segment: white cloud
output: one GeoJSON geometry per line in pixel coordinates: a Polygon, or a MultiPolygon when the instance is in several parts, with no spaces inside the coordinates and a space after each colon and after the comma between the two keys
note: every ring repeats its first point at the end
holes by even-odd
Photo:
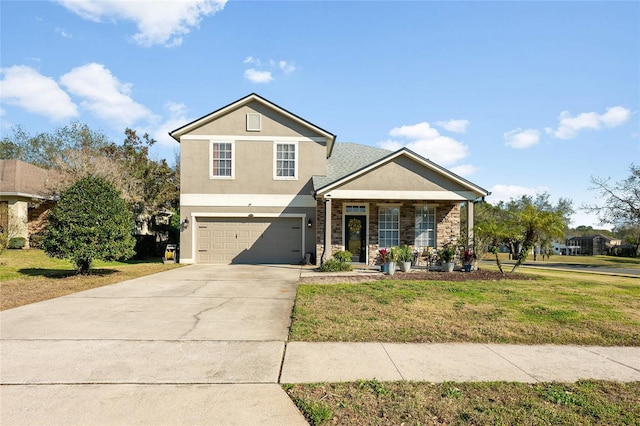
{"type": "Polygon", "coordinates": [[[538,144],[540,135],[540,131],[536,129],[530,129],[522,130],[520,127],[509,132],[504,133],[504,138],[506,142],[506,145],[516,149],[526,149],[538,144]]]}
{"type": "Polygon", "coordinates": [[[456,174],[463,177],[467,177],[472,175],[476,173],[478,169],[477,167],[469,164],[465,164],[467,165],[461,165],[450,168],[451,171],[456,174]]]}
{"type": "Polygon", "coordinates": [[[64,38],[73,38],[72,34],[69,33],[62,28],[57,27],[56,29],[55,27],[55,32],[59,34],[64,38]]]}
{"type": "Polygon", "coordinates": [[[469,120],[459,119],[453,119],[446,121],[441,121],[435,122],[436,125],[447,130],[451,132],[460,133],[465,133],[467,128],[469,124],[469,120]]]}
{"type": "Polygon", "coordinates": [[[1,69],[0,73],[5,77],[0,82],[0,96],[3,102],[20,107],[30,112],[44,116],[56,121],[63,120],[78,116],[78,109],[67,93],[59,87],[58,83],[52,78],[44,76],[29,66],[15,65],[10,67],[1,69]]]}
{"type": "Polygon", "coordinates": [[[254,83],[268,83],[273,80],[272,75],[270,71],[260,71],[252,68],[245,70],[244,77],[254,83]]]}
{"type": "Polygon", "coordinates": [[[568,111],[562,111],[559,116],[559,122],[557,130],[550,128],[544,128],[547,133],[559,139],[571,139],[577,136],[578,132],[585,129],[598,130],[603,126],[610,127],[615,127],[620,125],[627,121],[631,115],[631,111],[621,106],[614,106],[616,107],[607,108],[605,114],[599,114],[595,112],[580,113],[576,116],[572,117],[568,111]]]}
{"type": "Polygon", "coordinates": [[[288,74],[296,70],[296,69],[295,65],[292,64],[282,60],[278,63],[279,68],[286,74],[288,74]]]}
{"type": "Polygon", "coordinates": [[[378,144],[380,147],[391,150],[396,150],[404,146],[422,156],[442,165],[450,165],[468,156],[468,148],[465,144],[450,137],[443,136],[426,122],[422,122],[414,125],[409,125],[393,128],[388,134],[397,139],[383,141],[378,144]],[[406,141],[400,141],[396,138],[402,138],[406,141]]]}
{"type": "Polygon", "coordinates": [[[492,203],[496,203],[500,201],[508,201],[511,199],[518,199],[524,195],[533,196],[548,191],[548,188],[543,186],[533,187],[526,187],[515,185],[496,184],[490,189],[491,195],[486,199],[492,203]]]}
{"type": "Polygon", "coordinates": [[[170,132],[178,128],[193,120],[187,117],[187,110],[185,105],[181,103],[171,102],[167,102],[164,107],[167,110],[168,116],[162,123],[152,126],[153,130],[154,131],[148,132],[159,144],[165,147],[169,147],[174,148],[178,146],[176,140],[169,136],[169,132],[170,132]]]}
{"type": "Polygon", "coordinates": [[[81,103],[81,106],[91,111],[101,118],[116,126],[125,127],[131,126],[139,120],[152,118],[153,116],[147,108],[133,100],[130,96],[131,84],[120,82],[104,65],[96,63],[91,63],[75,68],[60,78],[62,85],[66,87],[69,92],[84,99],[81,103]]]}
{"type": "Polygon", "coordinates": [[[296,70],[296,66],[291,62],[283,60],[278,61],[271,59],[264,61],[258,58],[251,56],[247,56],[243,61],[244,64],[252,65],[252,68],[245,69],[244,73],[244,77],[248,80],[254,83],[268,83],[275,79],[274,73],[289,74],[296,70]]]}
{"type": "Polygon", "coordinates": [[[172,1],[164,0],[152,2],[144,1],[106,0],[59,0],[60,4],[69,10],[85,19],[96,22],[102,22],[103,19],[116,21],[121,20],[131,21],[136,24],[138,31],[133,37],[134,41],[140,45],[146,47],[159,44],[169,47],[178,46],[182,43],[182,37],[198,26],[203,18],[214,14],[224,8],[227,0],[198,0],[172,1]]]}

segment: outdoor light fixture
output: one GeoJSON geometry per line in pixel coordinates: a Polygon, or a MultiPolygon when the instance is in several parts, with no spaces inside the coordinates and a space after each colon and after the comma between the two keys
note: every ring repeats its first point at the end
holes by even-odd
{"type": "Polygon", "coordinates": [[[189,222],[188,218],[184,217],[186,218],[183,220],[183,224],[186,228],[188,226],[189,222]]]}
{"type": "Polygon", "coordinates": [[[310,218],[307,223],[307,227],[310,228],[312,227],[312,222],[310,218]]]}

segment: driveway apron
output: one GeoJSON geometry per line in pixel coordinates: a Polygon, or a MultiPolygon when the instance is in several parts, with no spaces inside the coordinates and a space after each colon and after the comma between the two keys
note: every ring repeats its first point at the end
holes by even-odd
{"type": "Polygon", "coordinates": [[[300,269],[292,266],[274,265],[194,265],[9,310],[0,313],[0,424],[307,424],[279,385],[278,381],[300,269]]]}

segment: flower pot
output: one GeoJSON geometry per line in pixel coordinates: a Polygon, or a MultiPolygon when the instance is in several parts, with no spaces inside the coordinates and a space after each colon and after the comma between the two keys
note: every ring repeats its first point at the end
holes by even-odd
{"type": "Polygon", "coordinates": [[[395,271],[395,262],[388,262],[387,265],[387,269],[386,274],[389,275],[394,275],[395,271]]]}
{"type": "Polygon", "coordinates": [[[452,262],[443,262],[442,265],[443,272],[452,272],[454,268],[454,263],[452,262]]]}
{"type": "Polygon", "coordinates": [[[384,263],[380,265],[380,268],[381,272],[386,274],[388,270],[388,264],[386,263],[384,263]]]}
{"type": "Polygon", "coordinates": [[[464,267],[465,272],[471,272],[472,268],[472,266],[469,262],[468,264],[465,264],[464,267]]]}
{"type": "Polygon", "coordinates": [[[399,263],[400,271],[405,272],[409,272],[411,269],[411,262],[409,261],[407,262],[401,262],[399,263]]]}

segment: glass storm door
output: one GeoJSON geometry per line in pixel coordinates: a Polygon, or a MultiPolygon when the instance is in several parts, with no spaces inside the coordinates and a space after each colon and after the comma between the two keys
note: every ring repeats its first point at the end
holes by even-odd
{"type": "Polygon", "coordinates": [[[345,215],[345,247],[352,255],[352,262],[367,263],[366,254],[366,216],[353,216],[345,215]]]}

